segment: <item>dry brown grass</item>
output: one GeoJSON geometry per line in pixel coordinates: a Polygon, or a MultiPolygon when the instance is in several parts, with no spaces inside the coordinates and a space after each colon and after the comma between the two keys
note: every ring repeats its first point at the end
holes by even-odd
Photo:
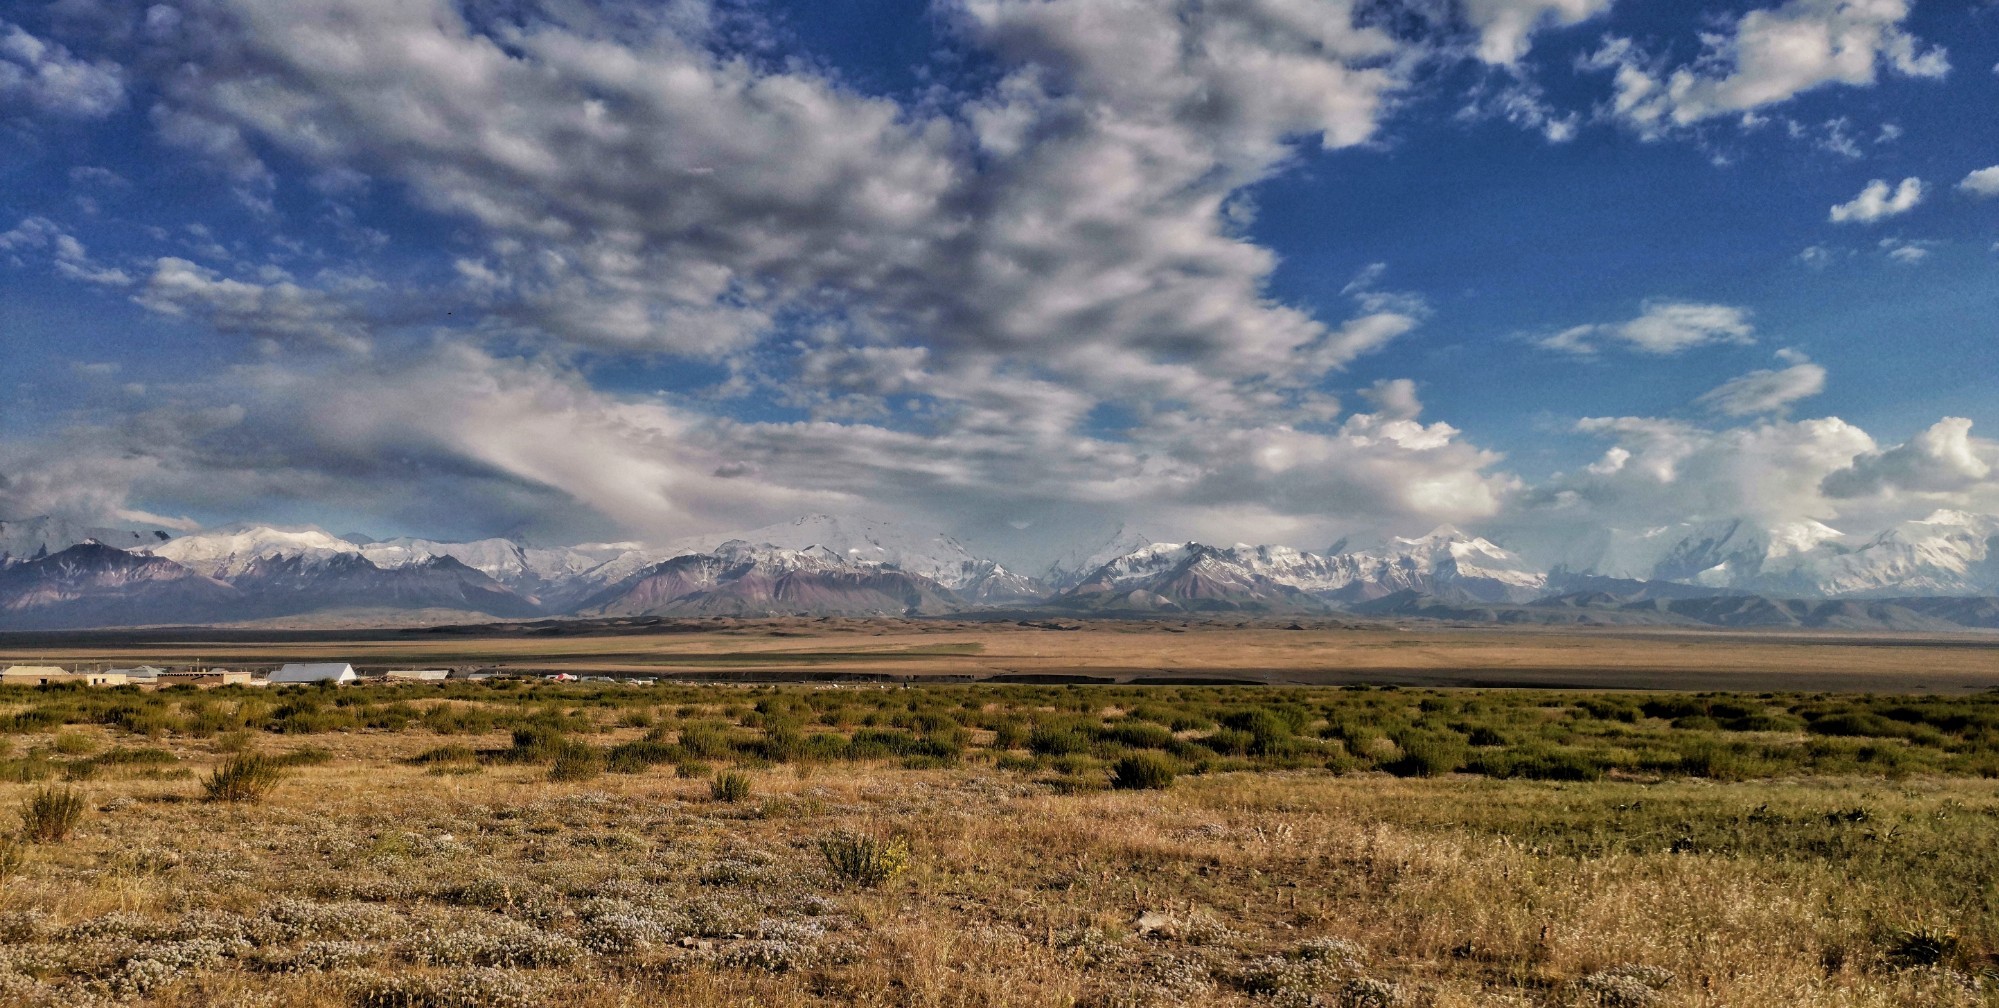
{"type": "MultiPolygon", "coordinates": [[[[1579,853],[1562,841],[1600,809],[1652,806],[1727,813],[1865,805],[1877,823],[1978,822],[1963,866],[1999,868],[1999,783],[1981,781],[1554,784],[1297,773],[1184,776],[1170,790],[1065,794],[979,764],[920,772],[889,765],[795,766],[755,771],[754,798],[737,806],[710,801],[707,782],[658,771],[554,784],[543,767],[497,763],[445,776],[400,761],[435,744],[425,733],[364,733],[280,740],[340,752],[334,764],[300,768],[261,806],[202,803],[197,773],[222,761],[206,743],[171,743],[195,775],[165,778],[113,772],[86,784],[93,811],[69,843],[36,848],[0,893],[0,1004],[349,1005],[414,984],[408,1004],[523,1004],[1023,1006],[1369,1004],[1367,991],[1394,989],[1398,1004],[1432,1006],[1965,1006],[1988,1003],[1992,915],[1887,867],[1861,875],[1830,860],[1650,848],[1579,853]],[[908,836],[910,869],[879,890],[836,884],[816,842],[839,833],[908,836]],[[1884,957],[1890,928],[1941,922],[1967,939],[1951,969],[1897,967],[1884,957]],[[1673,980],[1657,991],[1615,979],[1634,965],[1668,970],[1673,980]]],[[[1884,865],[1906,837],[1878,837],[1884,865]]],[[[28,785],[4,784],[0,804],[20,801],[28,785]]]]}

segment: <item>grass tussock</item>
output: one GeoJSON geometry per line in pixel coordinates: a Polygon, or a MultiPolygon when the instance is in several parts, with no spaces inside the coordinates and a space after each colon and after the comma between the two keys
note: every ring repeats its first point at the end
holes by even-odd
{"type": "Polygon", "coordinates": [[[21,835],[30,842],[46,844],[62,843],[70,838],[81,822],[85,811],[86,801],[82,793],[72,788],[50,786],[37,789],[23,801],[20,810],[22,821],[21,835]]]}
{"type": "Polygon", "coordinates": [[[735,771],[726,771],[717,774],[709,780],[710,797],[716,801],[726,803],[737,803],[747,800],[753,792],[754,782],[749,775],[735,771]]]}
{"type": "Polygon", "coordinates": [[[241,753],[231,757],[213,771],[203,783],[206,800],[212,802],[239,803],[255,803],[263,801],[285,777],[288,764],[280,759],[256,753],[241,753]]]}
{"type": "Polygon", "coordinates": [[[910,856],[909,841],[901,836],[885,840],[865,835],[844,833],[820,839],[819,849],[834,877],[845,883],[867,887],[875,887],[885,884],[907,869],[910,856]]]}

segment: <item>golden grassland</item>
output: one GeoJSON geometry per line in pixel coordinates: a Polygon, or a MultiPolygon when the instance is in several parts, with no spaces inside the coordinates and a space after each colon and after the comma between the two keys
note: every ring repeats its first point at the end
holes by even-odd
{"type": "MultiPolygon", "coordinates": [[[[128,707],[177,705],[151,722],[103,716],[102,692],[13,690],[0,703],[15,730],[0,809],[13,809],[48,787],[83,794],[87,811],[67,841],[9,844],[0,896],[0,1003],[344,1006],[915,1005],[1596,1006],[1963,1006],[1993,1004],[1999,916],[1999,781],[1932,762],[1881,774],[1798,771],[1738,780],[1621,766],[1599,779],[1563,781],[1382,773],[1421,733],[1367,739],[1360,718],[1484,718],[1480,725],[1633,748],[1714,732],[1620,697],[1519,695],[1509,692],[965,686],[894,690],[706,687],[509,689],[486,701],[425,689],[292,691],[287,713],[253,691],[133,695],[128,707]],[[1288,739],[1280,754],[1196,761],[1228,727],[1184,726],[1160,743],[1183,771],[1162,790],[1105,789],[1100,764],[1062,742],[1094,725],[1104,739],[1140,720],[1200,722],[1200,710],[1288,739]],[[814,758],[809,739],[854,740],[875,717],[958,739],[948,756],[814,758]],[[907,842],[907,868],[876,887],[841,881],[819,844],[836,836],[907,842]],[[205,802],[203,777],[245,750],[293,757],[262,802],[205,802]],[[423,728],[430,708],[454,708],[469,734],[423,728]],[[746,775],[746,799],[715,799],[718,772],[746,775]],[[468,720],[477,707],[522,718],[512,733],[468,720]],[[660,762],[603,768],[620,751],[655,752],[660,762]],[[388,728],[353,726],[395,709],[410,716],[388,728]],[[1299,733],[1255,715],[1262,695],[1299,733]],[[312,719],[372,710],[329,732],[312,719]],[[1037,726],[1009,740],[1011,717],[1037,726]]],[[[1868,741],[1874,747],[1989,749],[1994,701],[1983,697],[1909,708],[1957,731],[1868,741]]],[[[1791,725],[1752,732],[1767,747],[1815,744],[1791,725]]]]}
{"type": "Polygon", "coordinates": [[[1327,622],[1248,626],[1225,620],[980,623],[954,620],[714,618],[647,626],[383,631],[369,634],[188,631],[170,636],[34,635],[0,636],[0,662],[273,664],[293,660],[343,660],[373,668],[451,665],[555,672],[801,678],[856,674],[961,678],[1085,676],[1112,680],[1202,678],[1289,683],[1398,682],[1413,685],[1530,685],[1617,688],[1967,692],[1999,686],[1999,633],[1943,635],[1474,628],[1431,625],[1351,627],[1327,622]]]}

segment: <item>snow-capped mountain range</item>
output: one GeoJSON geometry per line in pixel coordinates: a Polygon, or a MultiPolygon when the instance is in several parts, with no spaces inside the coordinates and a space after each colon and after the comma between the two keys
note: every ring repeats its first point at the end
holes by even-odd
{"type": "Polygon", "coordinates": [[[1999,595],[1999,516],[1945,511],[1867,536],[1848,536],[1818,521],[1768,525],[1733,520],[1581,535],[1544,564],[1451,526],[1358,548],[1345,540],[1318,554],[1283,546],[1156,543],[1131,528],[1067,549],[1038,579],[1010,570],[951,536],[860,517],[816,515],[746,532],[690,537],[652,548],[629,544],[543,547],[498,538],[466,542],[336,535],[319,528],[235,525],[179,535],[164,529],[85,528],[50,518],[0,522],[0,628],[227,622],[339,612],[387,622],[418,612],[427,619],[802,614],[932,614],[1010,606],[1092,611],[1406,612],[1425,607],[1589,608],[1651,600],[1757,595],[1783,599],[1886,599],[1999,595]]]}

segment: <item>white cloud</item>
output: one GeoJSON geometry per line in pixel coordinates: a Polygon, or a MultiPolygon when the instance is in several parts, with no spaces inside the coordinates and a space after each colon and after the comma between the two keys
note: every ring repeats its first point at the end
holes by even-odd
{"type": "Polygon", "coordinates": [[[1581,354],[1593,354],[1607,344],[1621,344],[1636,351],[1654,355],[1672,355],[1700,346],[1721,343],[1744,344],[1753,342],[1754,327],[1748,320],[1748,312],[1742,308],[1712,304],[1658,300],[1645,301],[1639,316],[1623,323],[1579,325],[1535,340],[1543,348],[1581,354]]]}
{"type": "Polygon", "coordinates": [[[1959,189],[1977,196],[1999,196],[1999,164],[1970,172],[1958,185],[1959,189]]]}
{"type": "Polygon", "coordinates": [[[332,348],[351,353],[365,353],[370,345],[367,328],[348,302],[324,292],[285,279],[257,282],[230,278],[185,259],[164,256],[153,263],[153,271],[133,299],[145,308],[167,315],[198,319],[220,332],[283,343],[332,348]]]}
{"type": "Polygon", "coordinates": [[[1837,418],[1793,421],[1770,419],[1735,428],[1710,429],[1678,421],[1643,417],[1616,417],[1579,420],[1576,430],[1612,442],[1601,460],[1579,471],[1555,476],[1526,492],[1507,520],[1524,533],[1555,543],[1574,541],[1579,529],[1656,527],[1691,521],[1743,518],[1763,523],[1835,516],[1840,508],[1819,490],[1823,479],[1877,446],[1866,432],[1837,418]]]}
{"type": "Polygon", "coordinates": [[[1826,493],[1834,498],[1854,498],[1878,495],[1914,495],[1946,505],[1962,505],[1964,493],[1988,484],[1999,465],[1999,444],[1971,436],[1972,420],[1948,416],[1901,445],[1882,451],[1867,452],[1853,460],[1852,464],[1828,475],[1823,482],[1826,493]],[[1940,499],[1936,495],[1960,495],[1940,499]]]}
{"type": "Polygon", "coordinates": [[[1926,47],[1901,27],[1909,12],[1909,0],[1790,0],[1778,7],[1747,12],[1726,33],[1703,35],[1704,51],[1693,63],[1669,70],[1661,61],[1644,53],[1629,39],[1611,38],[1583,64],[1590,69],[1613,71],[1613,98],[1607,112],[1650,139],[1716,117],[1747,114],[1825,85],[1871,86],[1881,68],[1908,77],[1942,78],[1950,67],[1942,47],[1926,47]]]}
{"type": "Polygon", "coordinates": [[[1880,241],[1877,246],[1895,263],[1912,266],[1921,263],[1931,255],[1932,247],[1938,243],[1931,240],[1912,240],[1897,238],[1887,238],[1880,241]]]}
{"type": "Polygon", "coordinates": [[[1697,402],[1710,411],[1723,416],[1742,417],[1782,411],[1795,402],[1823,392],[1827,375],[1825,369],[1794,351],[1782,351],[1778,356],[1790,365],[1784,368],[1759,370],[1731,379],[1700,397],[1697,402]]]}
{"type": "Polygon", "coordinates": [[[121,67],[107,61],[87,61],[74,55],[64,46],[37,38],[16,25],[0,20],[0,106],[17,104],[55,115],[77,118],[102,118],[118,110],[125,102],[124,76],[121,67]]]}
{"type": "Polygon", "coordinates": [[[1919,178],[1909,177],[1892,187],[1886,180],[1871,180],[1853,200],[1830,207],[1829,220],[1835,223],[1853,222],[1870,223],[1906,213],[1919,204],[1925,195],[1925,186],[1919,178]]]}
{"type": "Polygon", "coordinates": [[[1476,53],[1480,60],[1494,65],[1513,65],[1527,54],[1534,31],[1550,26],[1563,27],[1571,26],[1608,11],[1613,0],[1463,0],[1463,16],[1478,33],[1479,37],[1476,53]]]}
{"type": "Polygon", "coordinates": [[[78,281],[106,287],[122,287],[132,283],[130,276],[122,270],[99,263],[90,256],[84,244],[48,218],[36,216],[24,219],[14,228],[0,235],[0,251],[48,250],[52,255],[52,264],[58,274],[78,281]]]}

